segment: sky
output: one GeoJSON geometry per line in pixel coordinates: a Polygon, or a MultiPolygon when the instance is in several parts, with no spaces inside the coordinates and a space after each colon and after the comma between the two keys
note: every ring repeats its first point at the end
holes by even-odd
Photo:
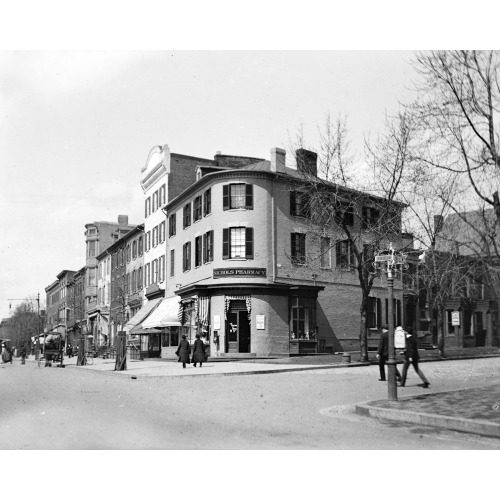
{"type": "Polygon", "coordinates": [[[0,232],[3,236],[0,248],[0,317],[5,319],[19,302],[8,300],[39,296],[45,302],[45,289],[63,269],[77,270],[85,265],[85,224],[94,221],[117,221],[118,215],[128,215],[131,224],[143,223],[143,193],[140,187],[140,172],[153,146],[168,144],[172,152],[212,159],[216,152],[269,159],[272,147],[287,147],[290,136],[303,126],[306,138],[314,142],[317,126],[323,123],[327,114],[346,116],[353,150],[361,149],[364,136],[382,131],[386,113],[397,110],[399,101],[409,96],[413,72],[410,62],[412,51],[311,51],[0,51],[0,232]]]}

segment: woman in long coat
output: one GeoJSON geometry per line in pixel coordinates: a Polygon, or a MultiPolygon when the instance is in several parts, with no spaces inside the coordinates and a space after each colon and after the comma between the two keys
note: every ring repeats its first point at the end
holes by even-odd
{"type": "Polygon", "coordinates": [[[200,334],[196,334],[196,339],[194,343],[193,351],[193,355],[192,359],[194,367],[196,367],[197,363],[199,362],[201,368],[203,362],[206,361],[204,346],[203,342],[200,338],[200,334]]]}
{"type": "Polygon", "coordinates": [[[183,368],[185,368],[187,362],[189,365],[190,361],[189,357],[191,351],[189,343],[186,339],[186,335],[182,335],[182,339],[179,344],[176,354],[179,357],[178,362],[182,362],[183,364],[183,368]]]}

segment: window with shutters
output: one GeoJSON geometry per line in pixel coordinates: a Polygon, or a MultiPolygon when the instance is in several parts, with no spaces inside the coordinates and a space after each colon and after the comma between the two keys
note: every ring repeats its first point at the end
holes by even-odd
{"type": "Polygon", "coordinates": [[[321,237],[321,250],[320,263],[320,267],[324,269],[331,269],[331,242],[330,238],[326,237],[321,237]]]}
{"type": "Polygon", "coordinates": [[[352,246],[350,240],[343,240],[336,243],[336,267],[342,269],[349,269],[353,267],[355,263],[355,258],[352,246]]]}
{"type": "Polygon", "coordinates": [[[293,264],[301,265],[306,263],[306,235],[302,233],[291,233],[291,259],[293,264]]]}
{"type": "Polygon", "coordinates": [[[169,216],[169,237],[176,235],[176,215],[175,213],[169,216]]]}
{"type": "Polygon", "coordinates": [[[232,228],[223,228],[223,259],[236,259],[240,258],[245,259],[253,259],[254,255],[253,248],[254,244],[253,239],[253,228],[245,227],[236,227],[232,228]]]}
{"type": "Polygon", "coordinates": [[[197,236],[195,239],[195,267],[197,267],[201,266],[202,262],[202,236],[197,236]]]}
{"type": "Polygon", "coordinates": [[[202,196],[200,195],[194,199],[193,206],[193,222],[195,222],[201,219],[202,217],[202,196]]]}
{"type": "Polygon", "coordinates": [[[375,297],[368,297],[366,322],[367,324],[367,328],[381,328],[382,324],[381,304],[381,300],[375,297]]]}
{"type": "Polygon", "coordinates": [[[290,214],[294,216],[301,217],[309,217],[309,197],[306,193],[298,191],[290,191],[290,214]]]}
{"type": "Polygon", "coordinates": [[[238,184],[223,185],[223,210],[238,209],[253,209],[253,185],[251,184],[238,183],[238,184]]]}
{"type": "Polygon", "coordinates": [[[183,228],[186,228],[191,225],[191,203],[189,202],[184,206],[183,211],[183,228]]]}
{"type": "Polygon", "coordinates": [[[203,215],[206,216],[210,214],[211,212],[211,190],[210,188],[205,191],[203,199],[203,206],[204,204],[203,211],[203,215]]]}
{"type": "Polygon", "coordinates": [[[190,270],[191,268],[191,242],[188,242],[183,245],[183,271],[185,272],[190,270]]]}
{"type": "Polygon", "coordinates": [[[203,235],[203,263],[213,262],[214,252],[214,233],[212,229],[203,235]]]}
{"type": "Polygon", "coordinates": [[[170,275],[172,278],[175,274],[175,251],[173,248],[170,252],[170,275]]]}

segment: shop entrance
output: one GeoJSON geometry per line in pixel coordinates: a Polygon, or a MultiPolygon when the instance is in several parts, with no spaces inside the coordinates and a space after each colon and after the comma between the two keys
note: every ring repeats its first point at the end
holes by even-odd
{"type": "Polygon", "coordinates": [[[231,301],[230,308],[227,315],[226,327],[227,337],[227,353],[250,353],[250,327],[247,308],[244,300],[231,301]]]}
{"type": "Polygon", "coordinates": [[[160,332],[149,333],[148,352],[148,357],[151,358],[160,357],[161,348],[160,343],[160,332]]]}

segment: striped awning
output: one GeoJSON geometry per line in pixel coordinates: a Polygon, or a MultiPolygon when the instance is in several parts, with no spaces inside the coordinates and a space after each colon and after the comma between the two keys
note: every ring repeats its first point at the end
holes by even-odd
{"type": "Polygon", "coordinates": [[[161,298],[157,298],[148,301],[124,326],[123,329],[124,331],[129,332],[133,328],[138,325],[158,306],[162,299],[161,298]]]}
{"type": "Polygon", "coordinates": [[[178,296],[172,296],[174,297],[165,298],[161,301],[157,308],[144,320],[140,326],[143,328],[157,328],[175,326],[181,326],[178,316],[180,297],[178,296]]]}
{"type": "Polygon", "coordinates": [[[243,300],[245,301],[248,314],[248,318],[250,322],[251,316],[251,295],[226,295],[225,298],[225,317],[227,320],[227,313],[229,309],[231,300],[232,301],[239,300],[243,300]]]}

